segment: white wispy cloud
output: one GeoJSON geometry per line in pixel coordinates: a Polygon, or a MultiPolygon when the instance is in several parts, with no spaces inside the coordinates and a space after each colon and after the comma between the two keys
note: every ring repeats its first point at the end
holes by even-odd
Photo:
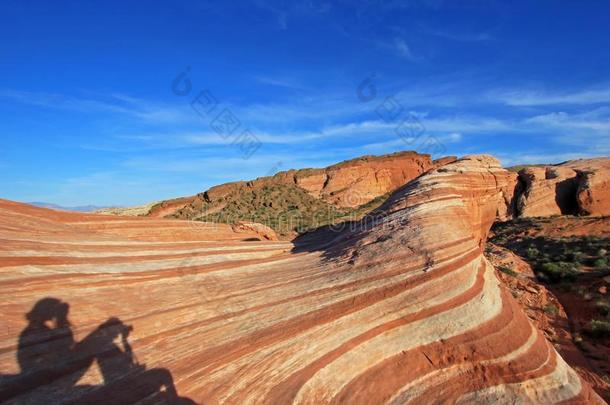
{"type": "Polygon", "coordinates": [[[452,134],[442,135],[426,134],[422,134],[421,139],[412,138],[403,138],[395,136],[391,136],[387,141],[368,143],[359,147],[359,149],[366,150],[367,152],[385,153],[398,150],[411,149],[415,146],[425,145],[426,142],[432,139],[442,145],[449,144],[458,143],[462,141],[462,137],[461,134],[453,133],[452,134]]]}
{"type": "Polygon", "coordinates": [[[451,133],[446,137],[452,142],[459,142],[463,139],[463,135],[460,133],[453,132],[455,133],[451,133]]]}
{"type": "Polygon", "coordinates": [[[333,150],[313,155],[287,155],[283,153],[267,153],[259,152],[246,159],[236,156],[220,156],[213,154],[206,156],[195,156],[181,153],[165,154],[161,156],[144,155],[131,157],[121,163],[121,168],[145,172],[191,173],[205,178],[209,187],[224,182],[242,180],[249,180],[264,175],[277,168],[289,169],[311,167],[324,167],[341,160],[333,150]]]}
{"type": "Polygon", "coordinates": [[[273,14],[275,16],[278,27],[282,30],[286,30],[288,27],[288,10],[277,7],[276,3],[266,0],[253,0],[253,4],[258,7],[273,14]]]}
{"type": "Polygon", "coordinates": [[[89,97],[82,97],[55,93],[20,91],[8,89],[0,90],[0,97],[18,103],[40,107],[75,111],[83,113],[105,113],[125,115],[148,123],[179,123],[192,121],[196,118],[192,112],[176,106],[160,103],[119,94],[104,95],[97,98],[89,97]]]}
{"type": "Polygon", "coordinates": [[[400,38],[395,38],[394,41],[394,47],[397,53],[401,56],[407,59],[411,60],[415,59],[412,53],[410,48],[404,39],[400,38]]]}
{"type": "MultiPolygon", "coordinates": [[[[358,102],[354,92],[351,97],[338,95],[312,96],[283,104],[277,103],[230,106],[244,126],[240,129],[249,128],[263,144],[279,146],[300,145],[323,145],[332,139],[344,138],[357,145],[369,145],[368,148],[382,147],[376,144],[399,145],[395,138],[400,121],[386,122],[376,118],[375,109],[382,100],[381,96],[373,103],[358,102]]],[[[141,129],[131,132],[83,140],[83,148],[107,151],[135,151],[149,149],[176,149],[194,147],[231,147],[231,139],[224,139],[213,131],[209,124],[188,107],[187,101],[180,109],[178,102],[174,105],[136,98],[126,94],[115,94],[85,97],[79,97],[50,93],[1,90],[0,97],[16,102],[47,108],[56,108],[87,113],[104,113],[130,117],[155,126],[158,130],[145,131],[141,129]],[[167,124],[180,124],[179,130],[167,131],[167,124]]],[[[468,142],[470,136],[506,134],[520,135],[545,134],[554,144],[579,146],[585,152],[593,148],[610,154],[610,106],[593,106],[587,110],[574,113],[568,105],[550,112],[546,107],[543,112],[527,116],[506,114],[500,117],[492,115],[434,113],[411,111],[419,117],[427,134],[446,138],[445,142],[468,142]]],[[[602,90],[569,93],[569,100],[587,101],[604,99],[602,90]]],[[[406,94],[398,93],[397,98],[412,101],[406,94]]],[[[544,100],[557,100],[546,96],[544,100]]]]}
{"type": "Polygon", "coordinates": [[[418,61],[420,59],[413,52],[410,46],[406,40],[401,36],[396,36],[392,38],[377,39],[375,40],[364,39],[364,41],[370,43],[380,49],[393,54],[401,58],[414,62],[418,61]]]}
{"type": "MultiPolygon", "coordinates": [[[[535,116],[523,119],[500,119],[488,116],[466,115],[439,116],[435,117],[423,112],[409,112],[418,117],[422,133],[442,137],[448,142],[461,142],[471,135],[487,135],[492,136],[501,133],[521,134],[526,135],[537,132],[553,134],[558,140],[563,135],[570,134],[577,130],[589,130],[591,134],[600,135],[609,129],[610,125],[607,121],[594,121],[585,119],[586,115],[574,117],[564,113],[559,113],[535,116]]],[[[299,130],[264,131],[251,130],[253,134],[264,144],[283,145],[314,144],[327,140],[341,138],[362,139],[379,137],[385,138],[399,135],[402,121],[398,120],[387,122],[379,119],[356,121],[322,127],[318,130],[303,131],[299,130]]],[[[192,146],[226,146],[231,144],[233,137],[225,138],[210,130],[166,133],[150,133],[118,135],[114,136],[120,141],[140,142],[151,147],[166,148],[182,148],[192,146]]],[[[411,125],[405,121],[405,125],[411,125]]]]}
{"type": "Polygon", "coordinates": [[[533,153],[521,152],[517,154],[510,154],[500,153],[494,154],[501,162],[504,167],[507,167],[524,164],[556,164],[565,162],[571,160],[604,156],[604,153],[588,152],[556,153],[533,153]]]}
{"type": "Polygon", "coordinates": [[[260,83],[277,87],[299,90],[303,88],[302,84],[298,81],[294,79],[282,77],[255,76],[254,79],[260,83]]]}
{"type": "Polygon", "coordinates": [[[553,112],[548,114],[538,115],[530,118],[526,120],[527,123],[540,124],[560,128],[565,128],[585,130],[590,130],[598,132],[606,132],[610,137],[610,117],[603,119],[600,117],[591,117],[590,114],[571,114],[564,112],[553,112]]]}
{"type": "Polygon", "coordinates": [[[428,118],[422,121],[427,130],[444,133],[477,134],[504,132],[520,132],[525,129],[517,124],[513,121],[495,118],[488,116],[466,115],[454,115],[456,116],[433,118],[428,118]]]}
{"type": "Polygon", "coordinates": [[[340,95],[332,94],[316,95],[308,97],[304,97],[284,103],[256,103],[245,105],[234,105],[230,107],[242,122],[255,126],[259,125],[288,124],[292,125],[302,123],[310,125],[321,122],[338,121],[345,120],[358,115],[372,113],[377,105],[371,105],[359,102],[356,96],[356,84],[353,90],[340,95]]]}
{"type": "Polygon", "coordinates": [[[491,93],[488,98],[497,100],[513,106],[532,106],[565,105],[584,105],[591,104],[610,103],[610,87],[604,87],[606,88],[588,89],[570,92],[552,92],[546,91],[524,90],[500,91],[491,93]]]}
{"type": "Polygon", "coordinates": [[[447,39],[455,41],[464,42],[485,42],[493,40],[493,36],[486,32],[475,33],[446,31],[442,30],[428,29],[424,31],[429,34],[440,38],[447,39]]]}
{"type": "Polygon", "coordinates": [[[128,113],[131,111],[120,105],[97,100],[67,96],[62,94],[41,92],[33,92],[5,89],[0,91],[0,97],[19,103],[42,107],[60,108],[84,112],[93,111],[97,112],[102,111],[121,113],[128,113]]]}

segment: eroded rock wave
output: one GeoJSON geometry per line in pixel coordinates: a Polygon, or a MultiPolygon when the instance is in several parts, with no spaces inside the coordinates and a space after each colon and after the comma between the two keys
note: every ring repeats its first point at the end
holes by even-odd
{"type": "Polygon", "coordinates": [[[492,267],[483,257],[482,247],[511,177],[492,157],[469,157],[432,171],[399,190],[365,222],[326,234],[326,243],[311,243],[297,254],[289,242],[253,241],[259,234],[236,233],[230,226],[59,213],[2,201],[0,205],[0,286],[5,300],[0,304],[7,328],[0,331],[0,364],[3,385],[20,377],[30,384],[12,385],[9,402],[75,400],[91,398],[110,387],[114,399],[133,398],[136,392],[144,403],[160,403],[169,397],[199,403],[349,403],[515,403],[596,403],[601,401],[554,350],[497,280],[492,267]],[[32,323],[23,317],[41,299],[50,295],[70,305],[69,325],[53,325],[59,316],[54,313],[46,329],[30,335],[27,346],[16,341],[32,323]],[[57,342],[63,342],[67,358],[77,353],[82,362],[71,368],[53,369],[46,379],[36,380],[36,367],[23,369],[19,355],[42,356],[57,349],[57,342]],[[98,331],[113,331],[117,320],[129,327],[128,347],[89,338],[98,331]],[[118,359],[129,352],[136,367],[102,368],[108,352],[118,359]]]}

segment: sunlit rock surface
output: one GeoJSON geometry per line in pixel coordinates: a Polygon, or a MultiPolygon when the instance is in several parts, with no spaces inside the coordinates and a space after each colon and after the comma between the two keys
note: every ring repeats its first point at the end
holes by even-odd
{"type": "Polygon", "coordinates": [[[69,214],[0,201],[0,288],[2,293],[0,342],[1,398],[12,403],[53,403],[58,401],[169,403],[369,404],[384,403],[598,403],[602,402],[559,356],[541,333],[533,327],[507,290],[501,286],[481,252],[490,227],[505,197],[503,190],[512,177],[492,157],[469,157],[432,171],[396,191],[384,205],[361,222],[312,233],[292,243],[260,240],[258,233],[236,232],[229,226],[149,219],[69,214]]]}
{"type": "Polygon", "coordinates": [[[580,210],[582,214],[594,216],[606,216],[610,215],[610,158],[600,158],[596,159],[592,159],[569,162],[569,166],[579,172],[579,187],[577,193],[577,199],[580,210]]]}
{"type": "Polygon", "coordinates": [[[610,215],[610,158],[597,158],[576,160],[553,166],[534,166],[525,168],[518,173],[521,187],[516,189],[515,214],[521,217],[541,217],[559,215],[576,215],[605,216],[610,215]]]}

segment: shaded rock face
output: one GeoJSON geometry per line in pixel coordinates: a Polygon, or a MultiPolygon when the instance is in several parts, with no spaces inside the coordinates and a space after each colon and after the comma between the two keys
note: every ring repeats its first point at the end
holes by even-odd
{"type": "Polygon", "coordinates": [[[523,185],[519,180],[518,174],[513,172],[508,172],[505,176],[505,182],[500,185],[502,201],[498,206],[497,215],[497,219],[500,221],[507,221],[516,217],[518,198],[523,193],[523,185]]]}
{"type": "Polygon", "coordinates": [[[254,240],[224,225],[140,218],[111,217],[53,212],[0,200],[0,215],[2,312],[6,329],[0,330],[0,359],[1,379],[0,399],[15,403],[91,402],[109,395],[111,402],[174,403],[315,404],[406,403],[603,403],[555,351],[525,315],[508,291],[500,285],[489,262],[483,257],[483,245],[511,177],[492,157],[472,156],[435,170],[396,191],[367,221],[357,223],[296,254],[291,243],[254,240]],[[55,367],[42,361],[48,358],[64,359],[68,367],[55,367]],[[40,300],[52,294],[51,308],[40,312],[40,300]],[[40,358],[36,367],[16,359],[40,358]],[[49,321],[42,327],[31,320],[49,321]],[[27,336],[27,345],[15,343],[27,336]]]}

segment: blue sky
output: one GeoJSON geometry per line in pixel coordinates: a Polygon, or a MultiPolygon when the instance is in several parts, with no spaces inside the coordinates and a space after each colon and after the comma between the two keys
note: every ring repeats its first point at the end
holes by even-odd
{"type": "Polygon", "coordinates": [[[221,182],[254,178],[290,168],[318,167],[365,154],[379,154],[415,148],[438,155],[492,153],[506,164],[551,162],[610,153],[610,2],[404,0],[297,1],[246,0],[240,1],[106,2],[5,0],[0,5],[0,197],[23,201],[44,201],[67,205],[130,205],[196,193],[221,182]]]}

